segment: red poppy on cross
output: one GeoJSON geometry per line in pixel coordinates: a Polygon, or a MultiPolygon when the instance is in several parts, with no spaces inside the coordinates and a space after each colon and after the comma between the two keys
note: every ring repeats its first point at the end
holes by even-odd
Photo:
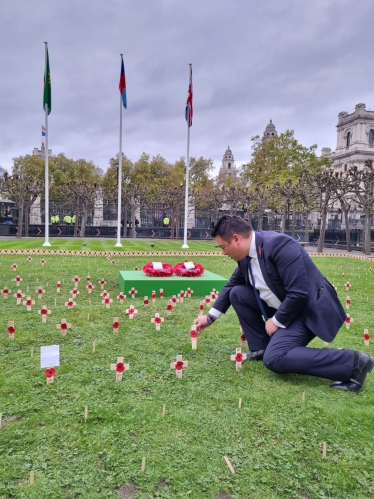
{"type": "Polygon", "coordinates": [[[118,333],[118,331],[120,324],[118,321],[118,317],[114,317],[112,325],[113,331],[113,332],[118,333]]]}
{"type": "Polygon", "coordinates": [[[132,289],[128,292],[130,293],[132,298],[134,299],[136,294],[138,293],[137,289],[136,291],[135,288],[130,288],[132,289]]]}
{"type": "Polygon", "coordinates": [[[110,366],[110,370],[115,371],[116,371],[116,381],[118,381],[122,380],[123,374],[123,372],[129,370],[129,364],[125,364],[124,361],[124,357],[118,357],[117,359],[117,363],[115,364],[111,364],[110,366]]]}
{"type": "Polygon", "coordinates": [[[346,298],[346,308],[349,309],[351,302],[350,298],[348,295],[346,298]]]}
{"type": "Polygon", "coordinates": [[[120,302],[120,304],[124,304],[123,303],[126,298],[126,294],[125,296],[121,291],[118,296],[117,297],[117,298],[120,302]]]}
{"type": "Polygon", "coordinates": [[[76,301],[75,303],[71,298],[70,300],[67,301],[69,302],[65,302],[65,306],[66,306],[71,309],[72,308],[76,305],[76,301]]]}
{"type": "Polygon", "coordinates": [[[350,327],[350,323],[353,322],[353,319],[351,318],[349,314],[348,313],[345,321],[346,323],[346,329],[349,329],[350,327]]]}
{"type": "Polygon", "coordinates": [[[66,322],[66,320],[67,319],[63,318],[60,324],[56,324],[56,328],[61,330],[62,335],[65,336],[66,336],[67,329],[71,328],[71,324],[66,322]]]}
{"type": "Polygon", "coordinates": [[[38,287],[36,291],[39,299],[41,299],[43,294],[45,293],[45,291],[42,287],[38,287]]]}
{"type": "Polygon", "coordinates": [[[164,298],[164,292],[163,288],[160,288],[159,292],[159,296],[160,298],[164,298]]]}
{"type": "Polygon", "coordinates": [[[47,384],[53,383],[54,381],[54,377],[56,373],[56,372],[55,368],[52,367],[47,369],[46,368],[45,375],[47,379],[47,384]]]}
{"type": "Polygon", "coordinates": [[[152,290],[151,297],[153,303],[157,302],[156,301],[156,294],[155,290],[152,290]]]}
{"type": "Polygon", "coordinates": [[[191,339],[192,350],[197,350],[197,338],[198,334],[196,330],[195,325],[191,325],[190,331],[190,335],[191,339]]]}
{"type": "Polygon", "coordinates": [[[15,329],[14,325],[14,321],[9,321],[7,330],[8,332],[8,336],[10,340],[14,340],[15,329]]]}
{"type": "Polygon", "coordinates": [[[365,346],[369,346],[370,344],[370,336],[368,332],[368,329],[364,329],[364,340],[365,346]]]}
{"type": "Polygon", "coordinates": [[[56,288],[56,292],[59,293],[60,293],[61,287],[61,282],[59,281],[57,281],[56,288]]]}
{"type": "Polygon", "coordinates": [[[180,300],[176,298],[176,295],[173,295],[170,301],[171,301],[172,306],[175,307],[176,305],[179,301],[180,300]]]}
{"type": "Polygon", "coordinates": [[[21,303],[22,298],[25,296],[22,292],[20,289],[19,291],[12,296],[16,297],[17,301],[17,305],[20,305],[21,303]]]}
{"type": "Polygon", "coordinates": [[[99,282],[99,283],[101,287],[101,289],[104,289],[104,284],[105,286],[106,282],[104,279],[100,279],[99,282]]]}
{"type": "Polygon", "coordinates": [[[18,275],[13,279],[16,283],[17,288],[19,286],[20,286],[21,281],[24,280],[18,275]]]}
{"type": "Polygon", "coordinates": [[[41,315],[43,324],[44,323],[46,323],[47,315],[49,315],[51,314],[51,310],[48,310],[46,305],[44,305],[43,304],[42,309],[38,310],[38,314],[41,315]]]}
{"type": "Polygon", "coordinates": [[[144,296],[143,303],[144,306],[148,306],[149,305],[149,301],[148,296],[144,296]]]}
{"type": "Polygon", "coordinates": [[[24,301],[23,302],[23,306],[24,304],[27,308],[27,311],[30,312],[31,312],[32,308],[31,310],[32,305],[36,304],[35,303],[35,301],[30,298],[32,297],[26,297],[28,298],[24,301]]]}
{"type": "Polygon", "coordinates": [[[242,361],[246,359],[245,355],[242,354],[241,349],[242,348],[236,348],[236,353],[231,355],[231,360],[236,362],[236,370],[239,371],[242,369],[242,361]]]}
{"type": "Polygon", "coordinates": [[[160,331],[160,325],[164,320],[164,318],[160,317],[160,315],[159,313],[155,313],[155,317],[151,319],[151,322],[153,322],[157,331],[160,331]]]}
{"type": "Polygon", "coordinates": [[[187,288],[187,294],[188,298],[191,298],[193,293],[193,292],[194,291],[189,288],[187,288]]]}
{"type": "Polygon", "coordinates": [[[106,297],[102,300],[102,305],[103,303],[108,310],[110,308],[110,304],[114,301],[108,296],[106,297]]]}
{"type": "Polygon", "coordinates": [[[172,362],[170,365],[170,368],[176,370],[176,377],[181,378],[182,376],[182,374],[183,368],[188,367],[188,361],[182,360],[182,355],[177,355],[176,358],[176,362],[172,362]]]}
{"type": "Polygon", "coordinates": [[[129,319],[133,319],[135,314],[137,313],[137,310],[132,306],[131,305],[129,309],[126,309],[126,313],[129,315],[129,319]]]}
{"type": "Polygon", "coordinates": [[[4,298],[7,299],[10,292],[11,294],[11,291],[6,287],[4,287],[2,291],[3,293],[4,298]]]}
{"type": "Polygon", "coordinates": [[[87,288],[89,294],[91,294],[92,290],[94,289],[94,285],[90,282],[89,282],[86,287],[86,290],[87,288]]]}

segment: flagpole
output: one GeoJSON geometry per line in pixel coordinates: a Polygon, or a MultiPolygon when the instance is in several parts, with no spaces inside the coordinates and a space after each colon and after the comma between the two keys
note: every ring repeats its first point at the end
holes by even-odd
{"type": "MultiPolygon", "coordinates": [[[[122,247],[121,240],[120,242],[121,236],[121,213],[122,209],[121,202],[122,175],[122,108],[123,104],[122,103],[122,96],[120,93],[120,126],[119,149],[119,159],[118,176],[117,180],[118,186],[118,208],[117,231],[117,242],[115,247],[122,247]]],[[[126,230],[125,221],[124,222],[124,231],[126,230]]],[[[120,54],[122,60],[124,54],[120,54]]]]}
{"type": "MultiPolygon", "coordinates": [[[[48,105],[46,102],[44,106],[45,114],[45,127],[46,131],[45,138],[45,241],[43,245],[48,247],[52,245],[49,242],[49,176],[48,153],[48,105]]],[[[43,42],[45,43],[45,78],[48,78],[47,69],[48,47],[47,42],[43,42]]]]}
{"type": "MultiPolygon", "coordinates": [[[[184,242],[182,246],[183,249],[188,249],[189,247],[187,243],[187,230],[188,212],[189,190],[189,157],[190,135],[190,125],[187,119],[187,131],[188,129],[187,138],[187,149],[186,166],[185,189],[185,202],[184,225],[184,242]]],[[[192,70],[192,64],[189,64],[189,83],[191,86],[192,70]]],[[[178,226],[177,229],[178,231],[178,226]]]]}

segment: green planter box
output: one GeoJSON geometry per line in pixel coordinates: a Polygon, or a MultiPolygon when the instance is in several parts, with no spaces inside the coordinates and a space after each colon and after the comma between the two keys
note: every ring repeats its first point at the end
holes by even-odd
{"type": "Polygon", "coordinates": [[[175,276],[162,278],[156,277],[149,277],[141,271],[119,271],[119,283],[120,289],[127,297],[132,287],[138,291],[136,297],[151,296],[152,289],[156,291],[158,297],[160,287],[164,290],[164,297],[176,295],[182,290],[186,291],[188,287],[193,291],[193,297],[204,297],[210,293],[214,288],[219,292],[226,283],[227,279],[211,272],[205,270],[204,274],[199,277],[192,278],[175,276]]]}

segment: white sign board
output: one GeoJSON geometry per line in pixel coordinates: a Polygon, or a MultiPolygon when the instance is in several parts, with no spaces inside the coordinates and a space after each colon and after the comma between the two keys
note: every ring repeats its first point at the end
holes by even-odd
{"type": "Polygon", "coordinates": [[[40,349],[40,356],[41,368],[43,368],[56,367],[60,365],[60,354],[59,345],[53,345],[49,346],[41,346],[40,349]]]}

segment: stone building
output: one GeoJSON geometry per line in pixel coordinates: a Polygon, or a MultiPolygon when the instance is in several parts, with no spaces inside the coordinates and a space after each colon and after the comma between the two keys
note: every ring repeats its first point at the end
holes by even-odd
{"type": "Polygon", "coordinates": [[[262,140],[264,141],[273,139],[274,138],[278,135],[274,124],[273,123],[271,118],[270,121],[268,125],[266,127],[265,131],[264,131],[262,140]]]}
{"type": "Polygon", "coordinates": [[[237,173],[237,169],[236,169],[234,157],[232,151],[229,146],[228,147],[223,156],[222,163],[219,170],[218,177],[219,182],[225,182],[228,178],[232,177],[236,177],[237,173]]]}

